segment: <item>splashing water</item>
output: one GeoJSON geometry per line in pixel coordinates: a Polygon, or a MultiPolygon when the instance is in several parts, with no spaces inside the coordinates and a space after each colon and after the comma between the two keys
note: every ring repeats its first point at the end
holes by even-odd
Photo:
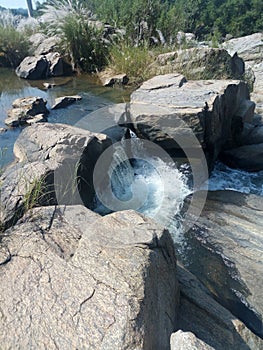
{"type": "MultiPolygon", "coordinates": [[[[143,142],[139,139],[131,132],[131,137],[128,150],[124,142],[120,145],[116,145],[111,166],[108,172],[111,179],[111,192],[118,200],[123,202],[123,209],[127,209],[126,202],[133,197],[139,199],[135,202],[141,204],[137,207],[132,206],[128,209],[134,209],[148,217],[152,218],[179,235],[179,223],[176,217],[180,211],[185,197],[192,192],[187,185],[187,177],[179,171],[173,162],[159,158],[153,155],[147,154],[147,149],[145,149],[143,142]]],[[[95,211],[103,215],[108,214],[111,210],[96,198],[95,211]]]]}
{"type": "Polygon", "coordinates": [[[243,170],[229,168],[229,167],[220,162],[217,162],[213,171],[209,179],[208,185],[210,191],[223,190],[231,190],[241,192],[241,193],[252,194],[263,196],[263,171],[257,172],[247,172],[243,170]]]}

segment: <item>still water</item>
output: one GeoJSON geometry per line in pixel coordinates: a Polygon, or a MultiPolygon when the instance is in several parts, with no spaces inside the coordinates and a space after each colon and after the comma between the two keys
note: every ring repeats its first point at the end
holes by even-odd
{"type": "MultiPolygon", "coordinates": [[[[7,117],[7,112],[12,106],[12,102],[18,98],[33,96],[38,96],[47,100],[47,106],[50,110],[55,101],[55,98],[68,95],[80,95],[82,100],[66,108],[57,110],[51,110],[47,120],[51,123],[61,123],[74,125],[85,116],[98,109],[107,106],[117,103],[127,102],[131,93],[131,89],[127,88],[105,88],[100,85],[94,76],[86,74],[75,77],[62,77],[54,78],[43,81],[31,81],[18,78],[13,70],[4,68],[0,68],[0,128],[6,127],[4,121],[7,117]],[[54,83],[58,85],[53,88],[46,90],[43,85],[44,82],[54,83]]],[[[22,129],[22,128],[9,129],[5,132],[0,134],[0,166],[6,165],[13,160],[13,146],[15,141],[22,129]]]]}

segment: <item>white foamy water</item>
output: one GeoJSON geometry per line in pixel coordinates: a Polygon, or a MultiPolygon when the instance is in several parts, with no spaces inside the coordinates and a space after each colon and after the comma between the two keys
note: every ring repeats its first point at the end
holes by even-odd
{"type": "Polygon", "coordinates": [[[208,189],[212,191],[221,190],[231,190],[241,192],[241,193],[252,194],[263,196],[263,171],[257,172],[247,172],[242,170],[229,168],[229,167],[220,162],[217,162],[208,182],[208,189]]]}
{"type": "Polygon", "coordinates": [[[110,212],[114,208],[116,197],[121,206],[117,210],[133,209],[151,218],[170,229],[171,231],[176,232],[179,224],[175,217],[179,213],[185,197],[191,192],[187,184],[187,177],[179,171],[173,162],[166,159],[162,159],[155,155],[151,155],[149,150],[145,149],[145,144],[135,137],[132,137],[125,149],[125,141],[120,145],[116,146],[111,167],[108,172],[111,178],[110,191],[106,201],[99,201],[97,198],[96,211],[102,214],[110,212]],[[107,201],[108,205],[104,205],[107,201]]]}

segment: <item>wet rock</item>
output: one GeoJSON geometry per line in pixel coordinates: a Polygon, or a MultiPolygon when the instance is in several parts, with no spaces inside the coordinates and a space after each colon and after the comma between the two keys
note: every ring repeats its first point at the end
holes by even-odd
{"type": "Polygon", "coordinates": [[[262,257],[263,253],[262,227],[263,221],[263,207],[262,198],[254,195],[247,195],[232,191],[209,192],[207,201],[202,213],[194,227],[186,235],[187,241],[191,241],[195,248],[195,252],[186,251],[188,262],[191,261],[190,270],[203,281],[217,300],[240,319],[256,334],[263,338],[263,324],[262,289],[263,277],[262,273],[263,265],[262,257]]]}
{"type": "Polygon", "coordinates": [[[81,100],[82,98],[81,96],[77,95],[73,96],[66,96],[60,97],[55,99],[55,103],[52,107],[52,109],[55,109],[64,108],[76,102],[81,100]]]}
{"type": "Polygon", "coordinates": [[[47,115],[49,112],[46,106],[47,101],[46,101],[39,97],[28,97],[24,98],[20,98],[15,100],[12,105],[14,108],[8,111],[8,117],[5,121],[5,124],[11,127],[16,127],[20,126],[29,125],[36,122],[43,122],[47,121],[47,115]]]}
{"type": "MultiPolygon", "coordinates": [[[[5,228],[13,224],[23,213],[26,210],[33,206],[61,203],[66,204],[77,204],[90,203],[94,195],[93,178],[93,169],[98,158],[105,149],[111,145],[111,141],[104,135],[100,134],[95,134],[88,131],[60,124],[37,123],[27,128],[21,133],[14,146],[14,153],[19,162],[7,168],[1,177],[1,198],[0,225],[5,228]]],[[[102,181],[107,175],[102,171],[102,181]]],[[[111,162],[110,156],[108,161],[111,162]]]]}
{"type": "Polygon", "coordinates": [[[180,330],[171,335],[171,341],[170,339],[171,345],[171,350],[214,350],[214,348],[213,348],[202,341],[196,337],[193,333],[189,332],[184,332],[180,330]]]}
{"type": "Polygon", "coordinates": [[[263,170],[263,143],[256,144],[250,144],[239,147],[229,150],[225,151],[221,153],[220,157],[224,163],[233,168],[238,168],[244,170],[253,172],[255,171],[259,171],[263,170]]]}
{"type": "Polygon", "coordinates": [[[48,76],[48,71],[49,65],[48,61],[45,56],[29,56],[24,59],[16,69],[16,74],[20,77],[25,79],[34,80],[45,78],[48,76]]]}
{"type": "MultiPolygon", "coordinates": [[[[263,340],[250,331],[244,324],[225,308],[215,301],[208,289],[192,274],[180,265],[177,267],[180,290],[179,328],[185,332],[192,332],[197,337],[204,342],[198,349],[202,350],[209,346],[216,350],[231,350],[235,349],[244,350],[257,350],[263,348],[263,340]]],[[[200,256],[197,264],[200,265],[200,256]]],[[[186,343],[184,349],[188,349],[186,343]]],[[[190,340],[193,340],[192,335],[190,340]]]]}
{"type": "Polygon", "coordinates": [[[7,129],[6,128],[2,128],[1,126],[0,131],[0,133],[3,133],[7,131],[7,129]]]}
{"type": "Polygon", "coordinates": [[[176,260],[170,233],[152,221],[133,211],[124,211],[101,217],[82,206],[64,206],[40,208],[35,209],[6,234],[1,243],[0,258],[4,263],[0,263],[0,341],[2,350],[13,348],[63,349],[67,350],[84,348],[93,349],[170,349],[169,342],[171,334],[177,325],[179,291],[176,276],[176,260]]]}
{"type": "Polygon", "coordinates": [[[211,169],[221,150],[232,148],[236,145],[236,140],[242,131],[243,123],[251,117],[255,105],[249,100],[249,92],[245,83],[233,80],[216,80],[186,81],[185,77],[179,74],[168,74],[161,76],[157,76],[142,84],[142,86],[131,95],[130,114],[127,118],[127,124],[131,122],[138,135],[156,143],[166,150],[172,151],[178,149],[193,149],[202,147],[205,153],[209,169],[211,169]],[[199,142],[193,142],[193,133],[199,142]]]}

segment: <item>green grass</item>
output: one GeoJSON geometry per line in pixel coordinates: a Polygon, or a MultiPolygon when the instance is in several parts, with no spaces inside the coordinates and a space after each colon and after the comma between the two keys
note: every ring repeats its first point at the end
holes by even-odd
{"type": "Polygon", "coordinates": [[[28,52],[29,44],[27,40],[23,34],[17,31],[14,27],[10,26],[6,27],[0,26],[0,65],[12,67],[17,67],[22,60],[27,56],[28,52]]]}
{"type": "Polygon", "coordinates": [[[133,47],[128,44],[122,43],[114,45],[111,49],[109,56],[108,69],[115,74],[124,73],[129,77],[131,84],[138,84],[148,79],[152,76],[151,67],[155,59],[155,54],[146,46],[133,47]]]}

